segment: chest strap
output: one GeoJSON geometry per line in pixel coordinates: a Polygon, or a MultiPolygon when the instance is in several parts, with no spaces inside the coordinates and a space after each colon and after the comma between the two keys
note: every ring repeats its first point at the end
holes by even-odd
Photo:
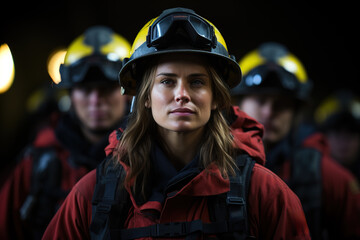
{"type": "Polygon", "coordinates": [[[145,227],[111,230],[111,239],[134,239],[148,237],[153,237],[157,238],[166,237],[182,237],[186,236],[186,239],[196,239],[198,235],[202,233],[208,235],[219,235],[223,239],[230,239],[230,235],[237,239],[247,239],[248,235],[247,207],[246,203],[252,169],[255,163],[255,161],[247,155],[239,155],[236,159],[236,163],[238,167],[236,170],[236,175],[229,178],[230,184],[230,190],[226,195],[225,204],[218,205],[224,207],[215,209],[214,211],[219,213],[214,222],[206,223],[200,220],[196,220],[188,222],[175,222],[155,224],[145,227]]]}

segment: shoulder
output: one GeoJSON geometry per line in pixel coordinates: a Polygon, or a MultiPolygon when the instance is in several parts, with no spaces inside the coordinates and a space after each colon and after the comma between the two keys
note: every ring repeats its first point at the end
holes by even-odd
{"type": "Polygon", "coordinates": [[[323,191],[325,195],[330,195],[332,199],[336,195],[345,197],[347,195],[357,195],[358,200],[360,197],[360,190],[359,183],[356,177],[347,169],[328,156],[324,156],[322,160],[322,166],[321,164],[322,169],[321,174],[322,172],[323,186],[323,191]]]}
{"type": "Polygon", "coordinates": [[[339,175],[341,179],[348,181],[350,181],[355,178],[350,171],[341,165],[329,156],[324,156],[322,162],[322,172],[324,176],[336,174],[338,177],[339,175]]]}
{"type": "Polygon", "coordinates": [[[272,209],[267,209],[267,211],[274,211],[275,215],[279,209],[295,208],[302,213],[302,207],[299,199],[297,196],[282,179],[270,170],[258,164],[255,164],[252,173],[249,190],[249,201],[257,204],[256,208],[263,209],[271,206],[272,209]]]}
{"type": "Polygon", "coordinates": [[[281,193],[285,195],[286,194],[295,195],[290,189],[286,183],[278,176],[270,170],[263,166],[259,164],[255,164],[253,169],[250,186],[251,185],[250,189],[254,190],[263,194],[267,194],[270,195],[277,194],[281,193]]]}
{"type": "Polygon", "coordinates": [[[54,127],[47,126],[39,130],[33,143],[34,146],[39,147],[47,147],[53,145],[58,145],[59,143],[56,136],[54,127]]]}
{"type": "Polygon", "coordinates": [[[80,196],[84,199],[90,201],[91,201],[96,183],[96,169],[95,169],[91,171],[79,180],[73,188],[74,194],[76,194],[80,196]]]}
{"type": "Polygon", "coordinates": [[[309,232],[302,206],[299,199],[292,190],[288,187],[286,183],[270,170],[258,164],[255,164],[252,174],[248,198],[249,208],[250,232],[259,238],[270,239],[310,239],[309,232]]]}

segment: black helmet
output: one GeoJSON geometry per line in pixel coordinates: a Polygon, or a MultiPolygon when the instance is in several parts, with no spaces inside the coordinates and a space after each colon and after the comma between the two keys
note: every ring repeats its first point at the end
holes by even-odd
{"type": "Polygon", "coordinates": [[[162,54],[177,53],[194,53],[206,55],[214,65],[229,87],[236,86],[241,80],[241,71],[239,66],[233,57],[229,55],[226,44],[222,36],[216,27],[206,19],[196,14],[193,10],[185,8],[173,8],[163,11],[160,16],[151,20],[141,29],[133,43],[129,59],[125,59],[124,63],[119,75],[120,83],[126,94],[135,95],[137,87],[143,73],[142,66],[147,62],[151,61],[154,57],[162,54]]]}

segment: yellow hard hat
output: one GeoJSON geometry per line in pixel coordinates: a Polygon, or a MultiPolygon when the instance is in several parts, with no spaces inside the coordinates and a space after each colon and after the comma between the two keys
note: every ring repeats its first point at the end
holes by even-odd
{"type": "Polygon", "coordinates": [[[232,95],[240,95],[260,91],[275,91],[288,93],[300,100],[306,100],[309,96],[312,87],[312,83],[308,77],[305,69],[302,63],[296,56],[289,52],[285,46],[281,44],[273,42],[268,42],[261,45],[256,49],[245,55],[239,62],[241,68],[244,75],[244,81],[239,84],[236,88],[232,89],[232,95]]]}
{"type": "Polygon", "coordinates": [[[85,77],[91,67],[95,67],[101,71],[106,80],[117,81],[119,71],[120,71],[123,59],[129,56],[129,52],[131,48],[130,43],[125,38],[120,35],[115,33],[109,28],[105,26],[93,26],[86,30],[83,35],[76,38],[70,45],[65,56],[64,63],[60,67],[61,82],[58,85],[62,87],[72,87],[74,84],[88,80],[85,77]]]}
{"type": "Polygon", "coordinates": [[[360,131],[360,98],[354,94],[350,90],[342,89],[330,95],[323,100],[315,110],[314,115],[314,120],[319,126],[325,130],[328,129],[339,127],[356,129],[356,131],[360,131]]]}
{"type": "Polygon", "coordinates": [[[163,11],[160,16],[149,21],[144,26],[139,32],[133,43],[130,53],[130,58],[124,60],[124,63],[119,75],[120,84],[127,95],[135,95],[137,86],[138,86],[143,72],[142,67],[148,62],[156,56],[163,54],[176,53],[193,53],[206,55],[212,62],[229,87],[236,86],[241,80],[241,70],[234,57],[229,55],[226,44],[219,30],[210,22],[204,18],[196,14],[193,10],[185,8],[174,8],[163,11]]]}

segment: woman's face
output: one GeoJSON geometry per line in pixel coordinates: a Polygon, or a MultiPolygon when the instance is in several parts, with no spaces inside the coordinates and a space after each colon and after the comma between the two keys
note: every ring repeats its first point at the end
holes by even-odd
{"type": "Polygon", "coordinates": [[[146,107],[151,108],[152,114],[155,121],[159,126],[166,130],[178,132],[184,132],[197,130],[203,127],[208,121],[211,114],[211,110],[217,108],[213,101],[213,97],[211,83],[211,79],[203,61],[198,57],[182,55],[176,55],[172,57],[163,58],[158,65],[155,73],[155,77],[151,91],[150,98],[146,103],[146,107]]]}

